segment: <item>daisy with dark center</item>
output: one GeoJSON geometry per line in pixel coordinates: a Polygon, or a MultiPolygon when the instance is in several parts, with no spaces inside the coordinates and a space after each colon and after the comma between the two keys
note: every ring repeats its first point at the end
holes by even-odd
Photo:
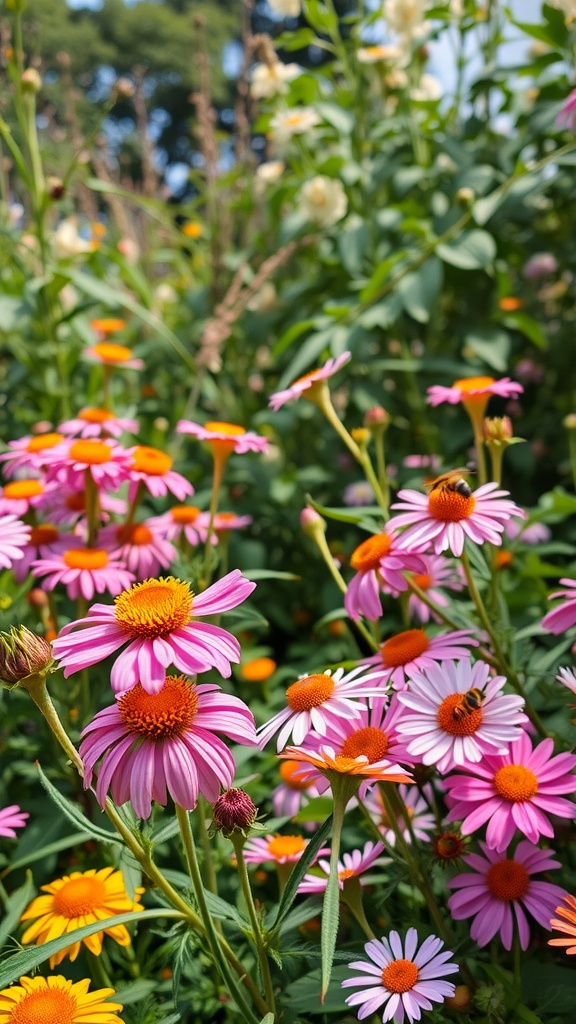
{"type": "Polygon", "coordinates": [[[486,837],[488,848],[501,852],[507,849],[517,829],[533,843],[537,843],[540,835],[553,839],[554,830],[548,818],[549,814],[571,819],[576,818],[576,804],[560,794],[573,794],[576,790],[576,779],[573,773],[576,766],[576,756],[566,753],[553,756],[554,745],[552,739],[544,739],[534,750],[528,735],[524,733],[513,743],[505,755],[484,755],[481,763],[465,766],[465,774],[452,775],[443,780],[447,791],[446,798],[450,810],[448,821],[462,821],[461,829],[464,834],[471,834],[488,822],[486,837]]]}
{"type": "Polygon", "coordinates": [[[267,438],[250,431],[236,424],[218,421],[210,421],[202,425],[186,420],[180,420],[177,425],[177,433],[192,436],[201,441],[207,442],[215,458],[219,455],[244,454],[250,452],[265,452],[269,444],[267,438]]]}
{"type": "Polygon", "coordinates": [[[423,558],[416,554],[399,549],[397,534],[392,531],[385,531],[367,539],[359,545],[351,555],[350,563],[356,574],[351,581],[344,598],[345,607],[349,617],[356,621],[363,615],[368,619],[377,620],[382,614],[382,606],[379,593],[387,593],[395,596],[408,589],[408,584],[404,576],[404,572],[423,573],[427,567],[423,558]]]}
{"type": "Polygon", "coordinates": [[[550,918],[559,900],[565,897],[565,890],[554,884],[531,879],[533,874],[561,867],[561,863],[553,858],[553,851],[540,849],[526,840],[521,840],[512,857],[503,856],[480,841],[480,846],[484,855],[470,854],[463,858],[467,868],[472,869],[449,880],[448,887],[457,891],[448,899],[448,907],[454,920],[463,920],[474,917],[470,930],[471,938],[483,948],[499,932],[504,949],[511,950],[516,922],[521,949],[527,950],[530,940],[530,929],[525,910],[547,930],[550,926],[550,918]]]}
{"type": "Polygon", "coordinates": [[[566,589],[561,590],[549,595],[549,601],[561,597],[568,599],[556,607],[545,616],[542,621],[542,627],[556,635],[560,634],[576,625],[576,580],[568,578],[561,578],[560,582],[566,589]]]}
{"type": "Polygon", "coordinates": [[[0,463],[5,463],[4,470],[5,475],[9,477],[20,471],[40,473],[46,464],[45,453],[59,445],[64,439],[64,434],[54,432],[41,434],[28,436],[8,442],[9,451],[0,455],[0,463]]]}
{"type": "Polygon", "coordinates": [[[114,441],[89,439],[84,441],[71,439],[52,449],[46,454],[47,473],[50,480],[55,480],[76,490],[84,489],[87,474],[99,489],[116,491],[123,481],[128,480],[131,460],[126,450],[114,441]]]}
{"type": "Polygon", "coordinates": [[[391,931],[388,937],[369,942],[364,946],[368,960],[352,962],[348,965],[350,969],[361,973],[342,982],[342,988],[360,988],[345,1000],[349,1007],[359,1007],[358,1018],[362,1020],[376,1013],[384,1004],[383,1021],[393,1020],[395,1024],[402,1024],[406,1018],[410,1024],[421,1019],[422,1010],[433,1010],[433,1003],[443,1003],[446,998],[454,995],[455,985],[442,979],[459,971],[458,965],[450,960],[452,952],[444,949],[444,942],[435,936],[428,936],[418,950],[418,935],[415,928],[409,928],[403,943],[398,932],[391,931]]]}
{"type": "Polygon", "coordinates": [[[116,1012],[122,1011],[122,1004],[107,1001],[116,994],[113,989],[101,989],[88,993],[91,981],[87,979],[74,983],[59,975],[46,978],[38,976],[33,978],[25,976],[21,977],[18,984],[0,991],[0,1024],[124,1024],[116,1012]]]}
{"type": "Polygon", "coordinates": [[[24,557],[24,551],[29,541],[31,528],[14,515],[9,514],[0,516],[0,568],[10,568],[16,562],[24,557]]]}
{"type": "Polygon", "coordinates": [[[85,765],[84,786],[89,787],[97,762],[103,757],[97,773],[96,795],[103,807],[109,789],[115,802],[120,805],[130,800],[138,818],[150,817],[153,800],[165,807],[169,795],[182,808],[193,811],[200,792],[212,804],[219,797],[221,788],[229,789],[234,779],[235,763],[232,754],[216,732],[244,745],[255,745],[256,735],[252,713],[240,699],[225,693],[215,684],[194,684],[182,676],[167,676],[157,693],[147,692],[140,683],[117,697],[116,704],[99,712],[83,732],[79,753],[85,765]]]}
{"type": "MultiPolygon", "coordinates": [[[[92,869],[85,872],[74,872],[40,888],[45,894],[34,899],[21,916],[21,921],[33,921],[22,937],[22,944],[34,942],[39,946],[51,939],[64,935],[86,925],[132,911],[136,913],[141,910],[140,901],[144,888],[136,889],[134,901],[129,897],[126,891],[121,871],[108,867],[98,870],[92,869]]],[[[50,967],[55,968],[66,956],[73,962],[77,957],[83,944],[96,956],[101,954],[104,934],[109,936],[122,946],[128,946],[131,938],[124,924],[110,927],[76,942],[50,957],[50,967]]]]}
{"type": "MultiPolygon", "coordinates": [[[[399,799],[404,806],[404,813],[399,813],[396,822],[391,821],[388,807],[384,801],[380,787],[374,786],[363,798],[364,804],[370,815],[376,824],[388,846],[395,847],[400,832],[405,842],[411,843],[413,838],[426,843],[429,839],[429,835],[436,827],[436,820],[429,803],[423,794],[416,785],[408,785],[400,784],[397,791],[399,799]]],[[[430,787],[424,787],[425,794],[430,787]]]]}
{"type": "Polygon", "coordinates": [[[89,548],[84,546],[79,538],[66,537],[68,546],[59,545],[59,550],[49,552],[46,556],[32,562],[32,572],[35,577],[41,579],[43,589],[50,590],[61,584],[65,586],[69,597],[75,599],[81,596],[88,601],[92,599],[95,593],[109,593],[113,596],[118,595],[135,581],[134,574],[126,569],[124,561],[115,558],[102,548],[89,548]]]}
{"type": "Polygon", "coordinates": [[[277,751],[283,750],[291,736],[295,744],[300,744],[313,729],[319,736],[325,736],[330,725],[340,719],[350,717],[359,718],[361,710],[367,708],[354,698],[377,696],[383,691],[381,685],[375,682],[375,674],[366,672],[364,666],[358,666],[347,673],[342,667],[333,674],[330,670],[320,673],[301,677],[286,690],[287,706],[258,730],[258,745],[262,750],[272,737],[278,732],[277,751]]]}
{"type": "MultiPolygon", "coordinates": [[[[347,882],[353,879],[360,879],[374,866],[382,867],[391,861],[380,857],[385,848],[382,842],[375,843],[368,841],[362,850],[358,849],[343,854],[342,859],[338,861],[338,883],[340,889],[344,889],[347,882]]],[[[298,887],[298,892],[305,894],[317,894],[325,891],[331,866],[327,860],[319,859],[317,865],[324,874],[307,873],[298,887]]],[[[366,884],[360,880],[360,885],[366,884]]]]}
{"type": "Polygon", "coordinates": [[[167,569],[177,557],[177,552],[173,545],[163,536],[160,530],[152,525],[151,520],[144,522],[109,526],[99,532],[98,543],[109,552],[111,558],[122,561],[138,581],[157,574],[161,569],[167,569]]]}
{"type": "Polygon", "coordinates": [[[563,905],[556,906],[555,913],[559,917],[550,919],[550,929],[556,929],[562,933],[564,937],[550,939],[547,944],[551,946],[563,947],[568,955],[576,955],[576,898],[570,894],[563,895],[563,905]]]}
{"type": "MultiPolygon", "coordinates": [[[[443,590],[462,591],[464,584],[464,579],[460,566],[444,556],[427,555],[423,557],[426,567],[426,572],[419,574],[414,574],[409,581],[414,584],[436,605],[442,609],[448,608],[449,601],[443,590]]],[[[430,620],[441,622],[440,618],[418,594],[414,592],[409,595],[408,610],[410,617],[423,624],[427,624],[430,620]]]]}
{"type": "Polygon", "coordinates": [[[502,676],[491,677],[489,666],[482,662],[471,663],[468,659],[457,662],[453,661],[410,672],[407,689],[398,694],[398,699],[407,711],[398,719],[397,728],[400,736],[407,744],[409,754],[426,765],[434,765],[441,773],[479,762],[489,753],[506,753],[511,743],[519,737],[528,718],[520,712],[525,702],[520,696],[501,694],[507,680],[502,676]]]}
{"type": "Polygon", "coordinates": [[[327,387],[325,381],[338,372],[351,358],[351,352],[345,352],[335,358],[330,358],[322,367],[308,373],[294,381],[287,389],[274,393],[269,400],[269,404],[275,412],[290,400],[303,397],[312,402],[317,402],[319,395],[327,387]]]}
{"type": "Polygon", "coordinates": [[[43,559],[50,558],[58,549],[66,546],[68,538],[64,541],[57,527],[49,523],[44,524],[30,528],[30,535],[28,543],[23,550],[23,556],[13,567],[15,582],[22,583],[28,575],[33,562],[37,559],[43,559]]]}
{"type": "Polygon", "coordinates": [[[131,460],[130,465],[129,478],[131,482],[129,493],[130,502],[134,500],[139,482],[155,497],[164,497],[171,492],[180,501],[193,494],[195,490],[187,479],[172,469],[173,461],[168,454],[158,449],[147,446],[137,446],[127,451],[131,460]]]}
{"type": "Polygon", "coordinates": [[[234,636],[220,627],[197,621],[197,617],[220,614],[240,605],[255,588],[255,584],[244,578],[239,570],[233,570],[199,595],[193,594],[189,584],[173,577],[150,579],[132,586],[117,597],[113,607],[101,604],[92,605],[85,618],[73,622],[64,627],[52,646],[66,677],[106,658],[127,644],[111,669],[111,684],[115,692],[122,692],[139,683],[149,693],[157,693],[163,686],[167,667],[172,664],[182,672],[193,675],[215,667],[225,678],[231,675],[231,662],[240,662],[240,645],[234,636]]]}
{"type": "Polygon", "coordinates": [[[16,833],[15,829],[24,827],[29,816],[28,812],[23,812],[18,805],[11,805],[4,808],[0,809],[0,837],[16,838],[16,833]]]}
{"type": "Polygon", "coordinates": [[[56,485],[52,483],[47,483],[37,479],[21,479],[7,483],[0,491],[0,515],[9,514],[23,518],[32,509],[40,509],[46,506],[50,499],[50,493],[55,490],[56,485]]]}
{"type": "Polygon", "coordinates": [[[391,683],[397,691],[405,689],[413,673],[424,670],[441,662],[452,661],[470,655],[470,648],[478,646],[478,641],[472,637],[472,630],[459,630],[433,637],[428,635],[424,629],[411,629],[400,632],[391,637],[382,644],[378,653],[362,660],[361,664],[371,669],[384,688],[391,683]]]}
{"type": "Polygon", "coordinates": [[[108,436],[118,438],[124,433],[137,434],[139,430],[139,423],[133,419],[117,417],[112,411],[104,408],[85,407],[78,413],[76,418],[66,421],[58,427],[62,434],[78,436],[82,438],[96,438],[108,436]]]}
{"type": "MultiPolygon", "coordinates": [[[[183,537],[191,546],[195,547],[206,542],[208,534],[209,516],[207,512],[203,512],[197,506],[181,504],[174,506],[161,515],[151,518],[147,521],[151,528],[157,527],[169,541],[177,541],[183,537]]],[[[212,543],[217,544],[217,537],[213,535],[212,543]]]]}

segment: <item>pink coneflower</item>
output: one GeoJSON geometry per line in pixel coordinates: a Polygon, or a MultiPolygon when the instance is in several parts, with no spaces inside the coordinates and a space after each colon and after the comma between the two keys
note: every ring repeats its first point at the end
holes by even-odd
{"type": "Polygon", "coordinates": [[[480,486],[468,497],[455,490],[436,488],[427,495],[409,489],[398,491],[398,498],[403,500],[392,505],[392,509],[403,509],[408,511],[392,520],[392,528],[408,527],[397,543],[400,548],[421,549],[432,544],[435,555],[449,549],[457,558],[462,554],[466,537],[478,545],[487,542],[500,546],[505,525],[511,516],[524,517],[525,513],[511,501],[505,500],[509,492],[500,490],[497,483],[491,482],[480,486]]]}
{"type": "Polygon", "coordinates": [[[215,684],[193,684],[183,677],[167,676],[158,693],[150,694],[140,683],[118,697],[116,704],[99,712],[83,732],[79,753],[85,765],[84,787],[89,789],[96,763],[102,757],[95,791],[102,807],[109,789],[116,804],[120,805],[130,800],[136,814],[142,818],[150,817],[152,800],[165,806],[168,793],[177,804],[190,811],[195,807],[200,792],[212,804],[219,796],[221,787],[228,789],[233,782],[235,771],[234,757],[216,732],[244,745],[254,745],[256,738],[252,713],[239,698],[226,694],[215,684]]]}
{"type": "Polygon", "coordinates": [[[511,520],[505,524],[505,535],[512,540],[518,538],[521,543],[529,545],[535,545],[548,542],[552,536],[550,528],[543,523],[535,522],[526,526],[511,520]]]}
{"type": "Polygon", "coordinates": [[[16,838],[16,833],[15,829],[24,827],[29,816],[28,812],[23,812],[18,805],[10,805],[0,810],[0,836],[11,838],[16,838]]]}
{"type": "MultiPolygon", "coordinates": [[[[277,834],[263,837],[249,839],[244,848],[244,858],[247,863],[260,864],[271,862],[282,865],[296,863],[302,856],[309,841],[298,835],[283,835],[277,834]]],[[[326,853],[328,851],[324,850],[320,852],[326,853]]]]}
{"type": "MultiPolygon", "coordinates": [[[[558,268],[558,262],[555,256],[550,252],[539,252],[532,255],[525,263],[522,272],[525,279],[530,281],[539,280],[544,277],[548,276],[557,272],[558,268]]],[[[517,375],[519,363],[514,369],[517,375]]]]}
{"type": "Polygon", "coordinates": [[[43,482],[38,479],[20,479],[6,484],[0,491],[0,515],[11,514],[22,518],[32,509],[40,509],[50,502],[50,491],[54,491],[57,485],[43,482]]]}
{"type": "Polygon", "coordinates": [[[427,389],[429,404],[435,407],[444,402],[454,405],[460,403],[464,404],[468,411],[475,416],[483,416],[491,394],[506,398],[515,398],[524,391],[522,385],[506,377],[497,381],[488,376],[477,376],[458,380],[450,387],[435,385],[427,389]]]}
{"type": "MultiPolygon", "coordinates": [[[[357,849],[343,855],[337,866],[339,888],[344,890],[345,882],[352,878],[360,879],[375,865],[381,866],[390,863],[390,859],[382,859],[381,855],[384,849],[384,844],[380,842],[375,843],[368,841],[362,850],[357,849]]],[[[298,892],[304,894],[316,894],[325,892],[330,871],[330,864],[328,860],[318,859],[318,866],[322,871],[324,875],[318,875],[307,873],[298,887],[298,892]]]]}
{"type": "Polygon", "coordinates": [[[372,669],[383,687],[390,683],[398,690],[404,689],[413,673],[432,667],[438,662],[452,661],[470,656],[470,648],[478,646],[478,642],[472,635],[472,630],[459,630],[431,637],[422,629],[410,629],[394,635],[382,644],[378,653],[362,660],[361,664],[372,669]]]}
{"type": "Polygon", "coordinates": [[[0,455],[0,463],[5,463],[4,471],[6,476],[11,476],[15,473],[21,471],[41,472],[46,464],[46,459],[44,453],[54,448],[64,440],[64,435],[54,432],[28,436],[7,443],[10,450],[0,455]]]}
{"type": "Polygon", "coordinates": [[[459,970],[458,964],[449,961],[453,952],[445,950],[443,941],[433,935],[426,938],[417,952],[418,936],[416,928],[408,928],[403,944],[398,932],[391,931],[388,937],[368,942],[364,947],[368,960],[351,962],[348,966],[353,970],[363,972],[358,976],[346,979],[341,983],[344,988],[352,987],[362,989],[345,999],[349,1007],[360,1007],[358,1018],[362,1020],[375,1013],[385,1003],[382,1021],[394,1020],[394,1024],[403,1024],[406,1017],[411,1024],[421,1019],[422,1010],[432,1010],[434,1002],[443,1003],[446,998],[454,995],[455,984],[440,979],[459,970]]]}
{"type": "Polygon", "coordinates": [[[301,763],[296,761],[285,760],[280,763],[279,772],[282,783],[273,790],[272,797],[274,813],[276,817],[287,816],[291,818],[297,814],[301,807],[320,794],[319,790],[312,780],[304,780],[300,777],[301,763]]]}
{"type": "Polygon", "coordinates": [[[462,821],[461,831],[468,835],[488,823],[486,838],[489,848],[501,852],[507,849],[517,828],[532,842],[537,843],[540,835],[553,838],[554,830],[547,816],[551,814],[564,818],[576,818],[576,805],[559,794],[576,792],[576,778],[572,773],[576,765],[576,756],[566,753],[552,756],[554,747],[552,739],[544,739],[533,751],[529,736],[525,733],[511,745],[506,755],[485,755],[481,764],[472,765],[466,768],[466,773],[447,777],[444,781],[447,792],[446,799],[450,808],[449,821],[462,821]]]}
{"type": "MultiPolygon", "coordinates": [[[[332,721],[324,738],[314,737],[319,743],[323,742],[331,746],[340,757],[351,757],[366,756],[372,762],[381,761],[384,757],[394,762],[411,765],[415,762],[408,752],[406,743],[399,734],[398,725],[404,710],[394,694],[389,704],[385,698],[380,697],[372,698],[370,710],[361,707],[358,717],[339,718],[332,721]]],[[[321,792],[327,787],[323,786],[321,792]]]]}
{"type": "Polygon", "coordinates": [[[214,518],[213,530],[219,536],[226,535],[235,530],[245,528],[253,523],[253,517],[248,515],[240,516],[232,512],[217,512],[214,518]]]}
{"type": "Polygon", "coordinates": [[[572,693],[576,694],[576,671],[567,667],[563,667],[559,669],[559,673],[555,676],[556,680],[569,689],[572,693]]]}
{"type": "Polygon", "coordinates": [[[321,736],[325,736],[331,724],[341,718],[358,717],[365,706],[353,698],[376,696],[382,693],[382,686],[374,684],[374,675],[366,672],[365,666],[358,666],[348,672],[339,667],[333,675],[331,671],[301,677],[286,690],[287,706],[269,721],[258,729],[258,745],[261,750],[278,731],[277,749],[282,751],[291,736],[295,744],[301,743],[313,729],[321,736]]]}
{"type": "Polygon", "coordinates": [[[404,576],[405,572],[424,573],[426,567],[424,559],[415,553],[409,553],[399,548],[399,541],[395,531],[386,531],[370,537],[359,545],[351,555],[350,563],[356,574],[350,582],[344,598],[344,604],[349,617],[356,621],[363,615],[369,619],[376,620],[382,615],[381,592],[388,593],[395,596],[409,588],[404,576]]]}
{"type": "Polygon", "coordinates": [[[556,635],[564,632],[576,624],[576,580],[568,578],[561,578],[559,582],[569,589],[560,590],[548,596],[550,601],[559,597],[564,597],[569,599],[559,605],[547,614],[542,621],[542,627],[556,635]]]}
{"type": "Polygon", "coordinates": [[[32,572],[35,577],[42,579],[41,587],[46,590],[51,590],[60,584],[66,587],[69,598],[76,599],[81,596],[90,601],[96,593],[110,593],[113,597],[119,594],[134,582],[134,573],[126,571],[125,562],[114,559],[106,550],[82,547],[79,537],[76,547],[74,543],[75,538],[68,538],[69,545],[65,550],[53,551],[46,557],[32,562],[32,572]]]}
{"type": "Polygon", "coordinates": [[[551,916],[559,900],[565,896],[565,890],[552,883],[532,880],[531,874],[561,867],[560,862],[554,859],[550,850],[542,850],[526,840],[521,840],[512,857],[508,858],[479,842],[484,856],[472,853],[463,858],[467,867],[473,869],[448,880],[448,887],[459,891],[449,898],[448,907],[453,918],[460,921],[474,916],[470,931],[471,938],[481,947],[486,946],[499,930],[504,949],[511,950],[515,920],[522,950],[527,950],[530,940],[530,929],[525,910],[544,928],[549,929],[551,916]]]}
{"type": "Polygon", "coordinates": [[[67,677],[104,659],[128,644],[114,663],[111,673],[111,685],[115,692],[122,692],[139,682],[148,693],[156,693],[163,687],[166,669],[171,663],[182,672],[192,675],[214,668],[224,677],[231,676],[231,662],[240,662],[240,645],[234,636],[218,626],[197,621],[196,617],[216,615],[237,607],[255,590],[255,584],[244,578],[239,570],[233,570],[199,595],[194,595],[188,583],[172,577],[151,579],[135,584],[117,597],[113,607],[96,603],[89,609],[87,617],[68,624],[52,644],[67,677]]]}
{"type": "Polygon", "coordinates": [[[268,439],[253,432],[247,431],[239,425],[220,421],[210,421],[203,425],[186,420],[179,420],[176,430],[180,434],[186,434],[208,443],[212,449],[222,453],[229,453],[244,454],[248,452],[265,452],[268,447],[268,439]]]}
{"type": "MultiPolygon", "coordinates": [[[[411,580],[437,605],[442,608],[446,608],[449,603],[448,599],[440,588],[456,591],[461,591],[463,587],[463,576],[460,566],[444,556],[429,555],[423,556],[427,571],[421,574],[415,574],[411,580]]],[[[442,621],[417,594],[411,593],[408,603],[408,610],[411,617],[424,624],[432,620],[439,622],[442,621]]]]}
{"type": "Polygon", "coordinates": [[[95,345],[84,350],[84,355],[89,359],[111,368],[117,367],[121,368],[142,369],[144,364],[141,359],[132,357],[132,350],[126,346],[112,342],[102,341],[95,345]]]}
{"type": "Polygon", "coordinates": [[[369,506],[375,503],[375,493],[371,484],[367,481],[357,481],[347,485],[344,490],[343,495],[344,504],[348,506],[355,507],[369,506]]]}
{"type": "Polygon", "coordinates": [[[569,94],[556,118],[555,123],[557,126],[566,128],[570,131],[576,130],[576,89],[573,89],[569,94]]]}
{"type": "Polygon", "coordinates": [[[25,549],[29,541],[31,528],[24,523],[14,515],[2,515],[0,519],[0,568],[10,568],[14,562],[23,558],[25,549]]]}
{"type": "Polygon", "coordinates": [[[322,744],[317,737],[310,737],[307,746],[289,746],[279,756],[283,759],[287,758],[302,762],[301,773],[302,778],[320,782],[320,775],[324,775],[331,784],[335,776],[349,775],[357,778],[359,787],[367,780],[400,783],[413,782],[408,771],[386,759],[377,759],[379,755],[379,743],[365,742],[362,753],[344,755],[328,743],[322,744]]]}
{"type": "Polygon", "coordinates": [[[548,941],[548,945],[553,946],[564,947],[567,955],[576,955],[576,898],[570,894],[565,894],[563,897],[564,906],[560,905],[555,908],[555,912],[560,917],[550,919],[550,928],[557,929],[563,933],[564,938],[553,938],[548,941]]]}
{"type": "Polygon", "coordinates": [[[274,393],[269,400],[269,404],[275,412],[289,401],[303,397],[311,401],[315,401],[325,381],[339,371],[351,358],[351,352],[345,352],[335,358],[331,358],[320,368],[306,374],[292,383],[287,389],[274,393]]]}
{"type": "Polygon", "coordinates": [[[33,562],[37,559],[43,559],[50,558],[58,549],[67,544],[69,538],[63,539],[57,527],[49,523],[45,523],[39,526],[31,527],[29,540],[22,552],[22,558],[13,567],[14,577],[17,583],[22,583],[27,576],[33,562]]]}
{"type": "Polygon", "coordinates": [[[96,438],[107,435],[118,439],[124,433],[137,434],[140,426],[136,420],[118,417],[109,410],[103,408],[85,407],[78,414],[76,418],[66,421],[59,426],[59,430],[64,434],[78,436],[82,438],[96,438]]]}
{"type": "Polygon", "coordinates": [[[402,463],[406,468],[417,469],[425,469],[436,472],[440,469],[441,461],[439,455],[426,455],[414,454],[405,457],[402,463]]]}
{"type": "Polygon", "coordinates": [[[410,673],[408,689],[398,694],[398,700],[408,710],[398,719],[397,728],[400,735],[407,742],[409,754],[426,765],[435,765],[441,773],[482,760],[486,753],[507,753],[510,744],[518,738],[522,727],[527,721],[526,716],[520,713],[524,703],[522,697],[500,693],[507,682],[504,676],[489,677],[489,665],[483,662],[472,664],[468,659],[457,662],[452,661],[410,673]],[[468,707],[466,697],[472,702],[468,707]]]}
{"type": "Polygon", "coordinates": [[[84,487],[85,475],[88,471],[93,481],[100,489],[114,491],[128,478],[131,464],[130,456],[124,448],[113,441],[107,440],[75,440],[71,439],[52,449],[46,456],[48,477],[79,491],[84,487]]]}
{"type": "Polygon", "coordinates": [[[404,815],[399,814],[396,823],[396,829],[392,828],[392,824],[379,787],[374,787],[363,798],[365,807],[369,812],[388,845],[394,847],[397,841],[397,833],[398,829],[407,843],[412,843],[412,835],[417,840],[425,842],[429,840],[429,834],[435,831],[437,826],[436,819],[429,804],[416,785],[399,785],[397,791],[400,799],[404,805],[411,828],[407,825],[404,815]]]}
{"type": "Polygon", "coordinates": [[[154,576],[162,569],[166,569],[177,557],[177,552],[173,545],[163,537],[161,532],[148,521],[141,523],[133,523],[129,525],[110,525],[98,533],[98,544],[108,551],[111,558],[122,561],[135,578],[140,580],[154,576]]]}
{"type": "Polygon", "coordinates": [[[155,497],[164,497],[170,492],[180,501],[193,494],[194,490],[189,481],[180,474],[172,470],[173,461],[171,457],[161,450],[147,446],[137,446],[127,451],[131,459],[129,476],[131,481],[129,492],[129,498],[133,501],[139,481],[155,497]]]}
{"type": "MultiPolygon", "coordinates": [[[[208,512],[203,512],[195,506],[182,504],[174,506],[161,515],[148,519],[149,526],[158,528],[169,541],[176,541],[183,535],[190,546],[197,546],[206,542],[208,534],[209,516],[208,512]]],[[[213,545],[217,543],[217,537],[213,535],[212,540],[213,545]]]]}
{"type": "MultiPolygon", "coordinates": [[[[50,500],[46,511],[54,525],[76,527],[86,516],[86,494],[84,488],[80,489],[66,485],[60,485],[56,490],[50,493],[50,500]]],[[[123,517],[128,509],[125,501],[100,491],[99,496],[99,510],[100,518],[105,521],[110,518],[109,513],[123,517]]]]}

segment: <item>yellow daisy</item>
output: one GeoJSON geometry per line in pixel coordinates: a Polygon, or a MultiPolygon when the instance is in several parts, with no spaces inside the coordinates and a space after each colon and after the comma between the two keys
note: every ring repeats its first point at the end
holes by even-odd
{"type": "Polygon", "coordinates": [[[122,1011],[122,1004],[107,1002],[108,997],[115,994],[114,989],[101,989],[88,994],[90,983],[88,979],[75,983],[66,979],[62,976],[38,977],[32,978],[24,976],[19,979],[20,984],[0,991],[0,1024],[84,1024],[124,1024],[114,1011],[122,1011]]]}
{"type": "MultiPolygon", "coordinates": [[[[137,912],[143,908],[138,905],[144,889],[136,889],[134,902],[126,892],[121,871],[107,867],[99,870],[92,869],[85,872],[74,872],[40,888],[49,894],[35,898],[23,914],[20,921],[37,919],[26,931],[22,938],[23,945],[34,941],[39,945],[91,923],[130,911],[137,912]]],[[[118,925],[94,934],[81,940],[93,954],[98,955],[102,952],[103,933],[107,934],[123,947],[130,944],[130,937],[125,925],[118,925]]],[[[54,968],[67,956],[74,962],[80,951],[81,943],[79,940],[50,958],[50,967],[54,968]]]]}

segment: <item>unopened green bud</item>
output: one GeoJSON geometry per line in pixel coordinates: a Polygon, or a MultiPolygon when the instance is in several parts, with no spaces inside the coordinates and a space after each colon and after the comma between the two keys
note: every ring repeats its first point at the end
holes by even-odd
{"type": "Polygon", "coordinates": [[[19,686],[25,685],[27,678],[34,676],[44,676],[49,672],[54,660],[50,643],[24,626],[16,627],[12,626],[9,632],[0,632],[0,679],[5,688],[12,689],[19,686]]]}
{"type": "Polygon", "coordinates": [[[24,91],[32,93],[36,93],[39,92],[42,86],[42,80],[38,71],[34,68],[27,68],[22,74],[21,79],[21,83],[24,91]]]}

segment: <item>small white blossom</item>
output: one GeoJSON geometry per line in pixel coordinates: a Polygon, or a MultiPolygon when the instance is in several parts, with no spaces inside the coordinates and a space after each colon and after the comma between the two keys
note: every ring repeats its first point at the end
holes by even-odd
{"type": "Polygon", "coordinates": [[[303,185],[298,194],[298,200],[301,213],[309,220],[320,226],[326,227],[334,224],[344,216],[347,210],[348,202],[344,189],[340,181],[322,175],[318,175],[303,185]]]}
{"type": "Polygon", "coordinates": [[[268,0],[268,4],[275,13],[287,17],[297,17],[301,12],[301,0],[268,0]]]}
{"type": "Polygon", "coordinates": [[[270,122],[271,133],[274,140],[282,143],[291,139],[294,135],[303,134],[320,124],[321,119],[318,113],[311,107],[301,106],[303,107],[291,108],[277,112],[270,122]]]}
{"type": "Polygon", "coordinates": [[[300,75],[301,71],[300,67],[295,63],[285,64],[280,61],[276,61],[272,64],[262,63],[256,64],[252,70],[250,91],[253,99],[263,99],[286,94],[289,88],[289,82],[300,75]]]}

